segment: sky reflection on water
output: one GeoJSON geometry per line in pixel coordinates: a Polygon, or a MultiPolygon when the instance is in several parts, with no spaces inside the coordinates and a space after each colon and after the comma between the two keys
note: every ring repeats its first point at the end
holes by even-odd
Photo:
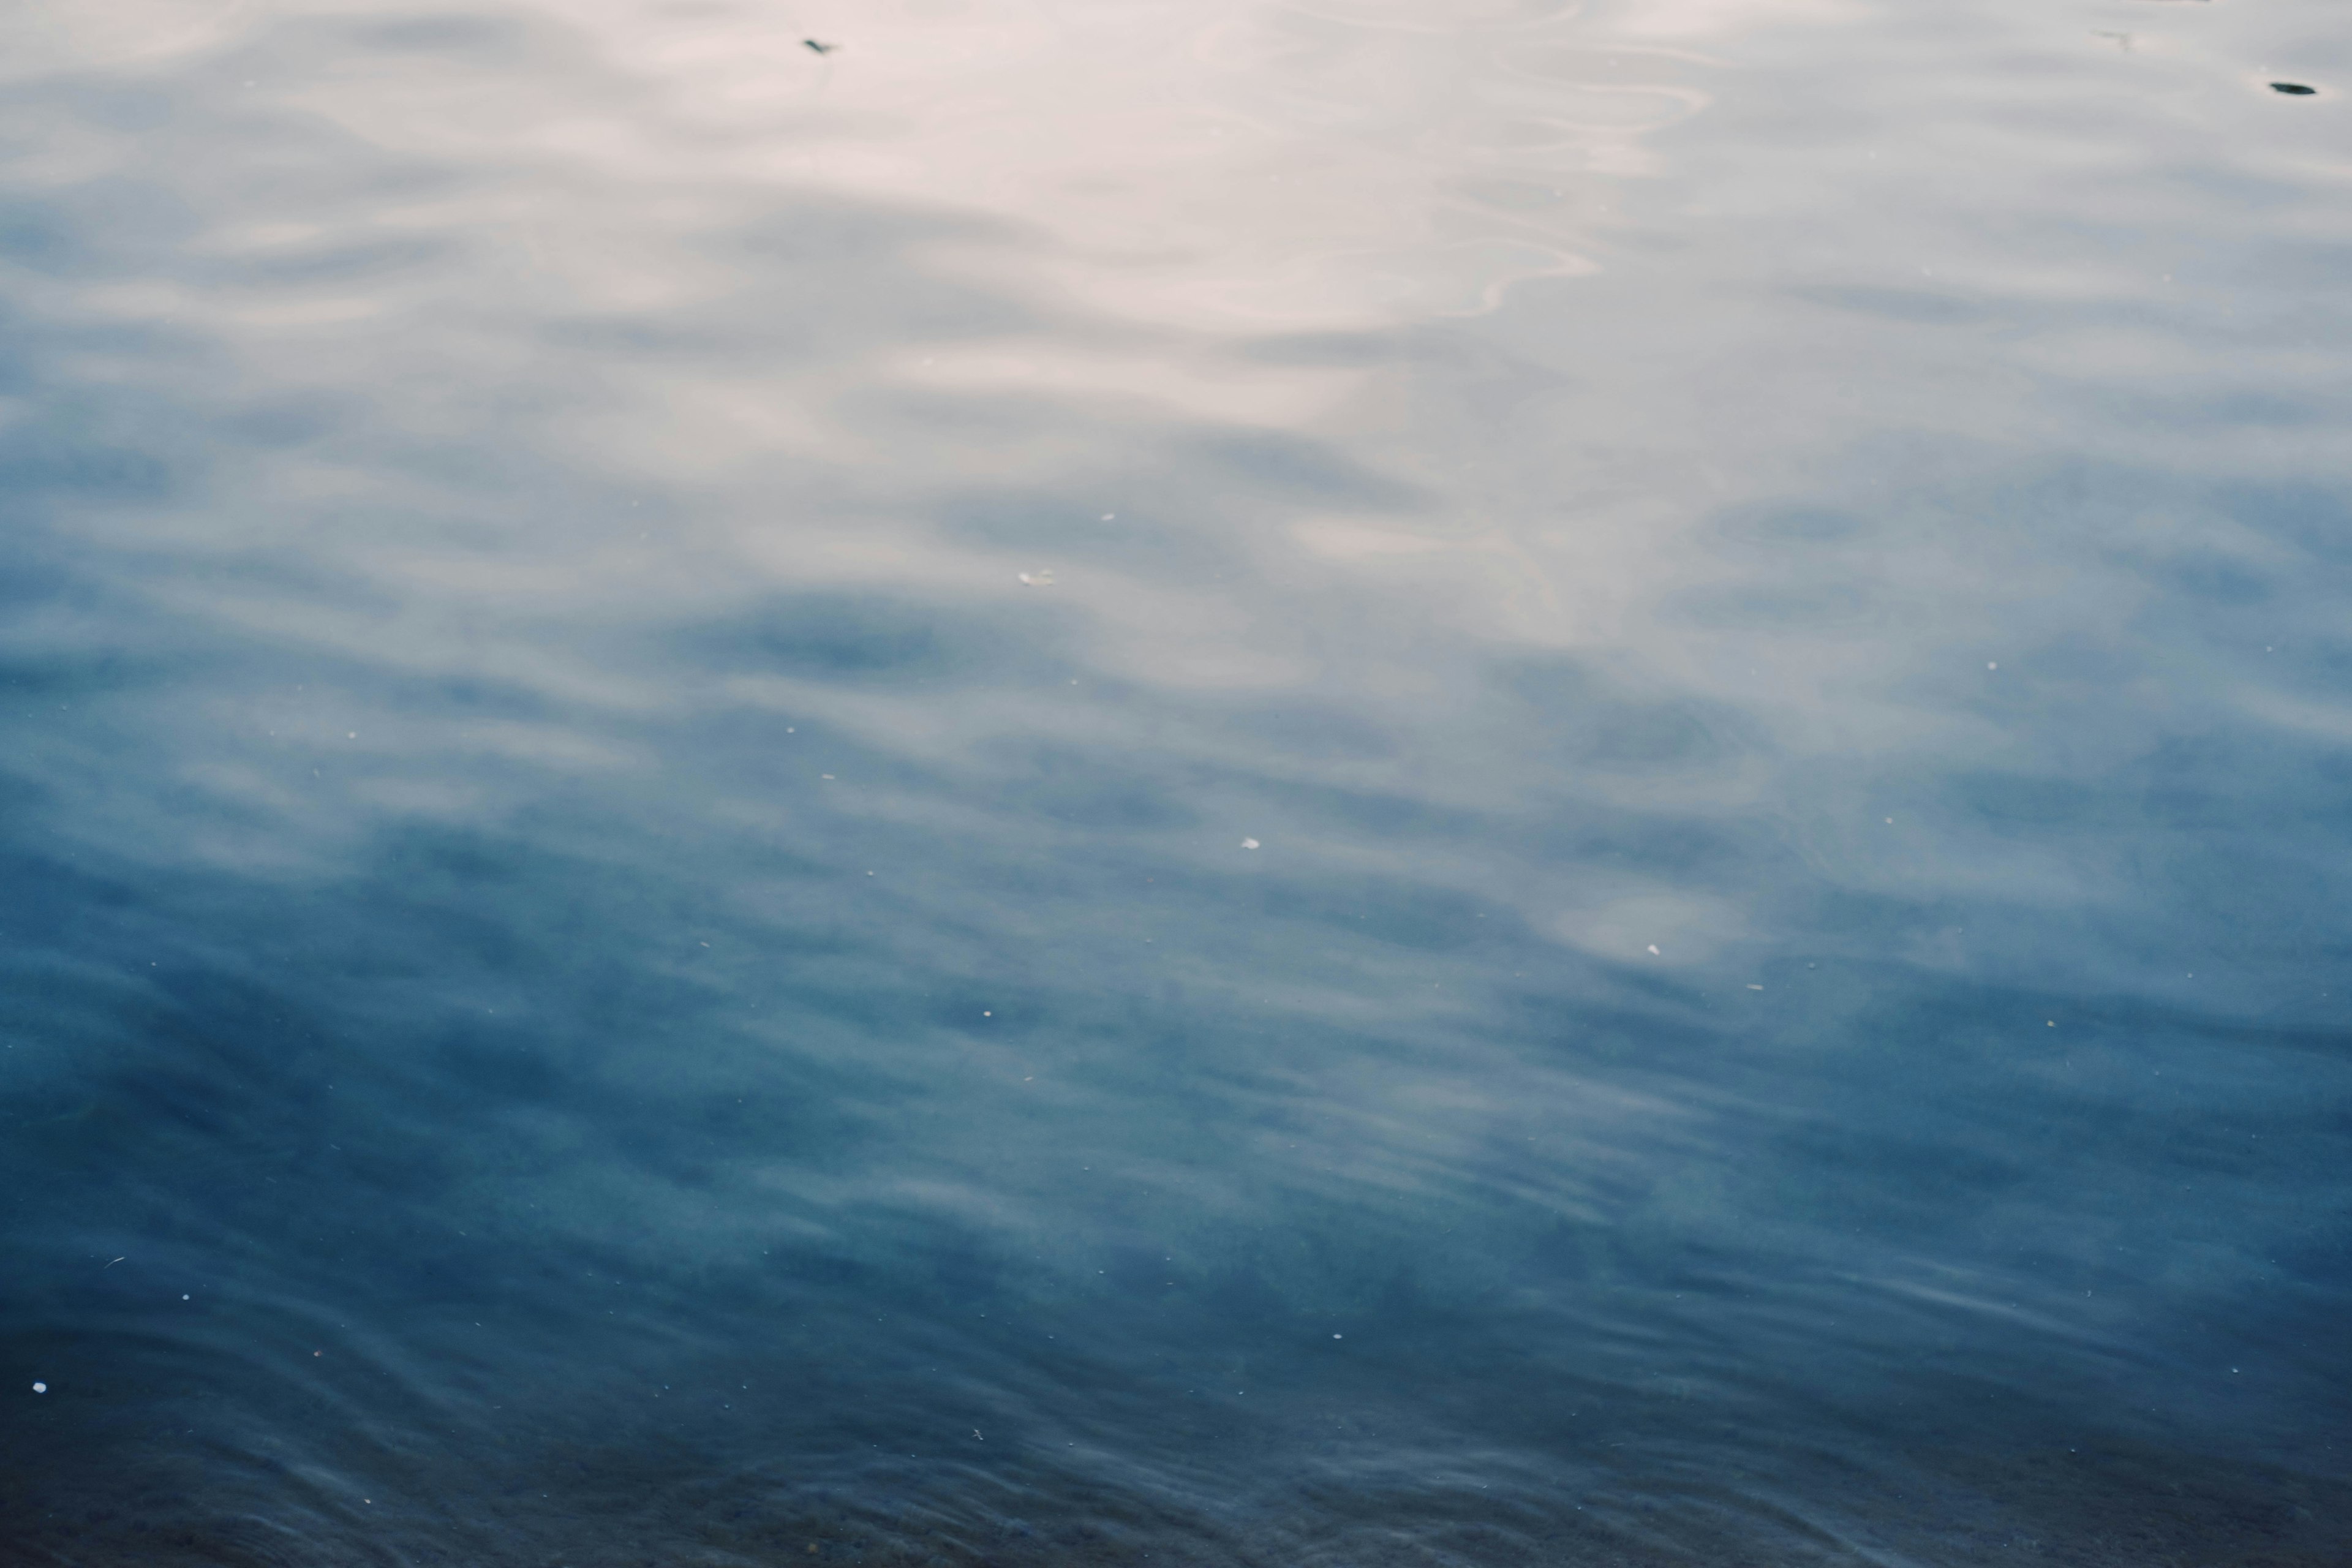
{"type": "Polygon", "coordinates": [[[1628,1562],[2334,1561],[2344,1547],[2346,1223],[2344,595],[2343,49],[2319,6],[1876,6],[908,4],[867,7],[131,5],[8,22],[0,234],[6,945],[2,1354],[19,1391],[0,1436],[0,1531],[31,1562],[1628,1562]]]}

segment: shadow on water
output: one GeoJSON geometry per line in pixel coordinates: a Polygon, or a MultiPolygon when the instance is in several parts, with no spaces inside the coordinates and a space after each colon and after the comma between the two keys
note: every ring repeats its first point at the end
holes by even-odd
{"type": "MultiPolygon", "coordinates": [[[[1016,226],[782,185],[402,152],[235,97],[268,71],[424,92],[448,73],[511,71],[549,100],[641,90],[551,27],[446,19],[268,29],[167,82],[58,78],[18,91],[11,133],[97,171],[11,194],[1,660],[7,1270],[0,1280],[0,1361],[19,1390],[0,1436],[0,1530],[33,1563],[2333,1563],[2346,1555],[2343,1370],[2345,1037],[2332,1010],[2265,994],[2341,953],[2337,732],[2317,705],[2340,637],[2281,677],[2197,676],[2151,697],[2147,671],[2317,611],[2344,567],[2337,490],[1859,440],[1801,496],[1717,501],[1660,596],[1670,647],[1513,637],[1437,564],[1400,591],[1312,575],[1280,542],[1301,514],[1359,552],[1479,536],[1411,440],[884,373],[876,356],[1016,342],[1153,355],[1179,342],[988,278],[1054,258],[1016,226]],[[1705,667],[1710,647],[1798,660],[1837,639],[1888,650],[1890,673],[1801,711],[1705,667]],[[2014,682],[1968,686],[1899,656],[1927,573],[1945,615],[1997,621],[2014,682]],[[2083,574],[2097,624],[2034,617],[1980,588],[2024,562],[2083,574]],[[184,150],[141,184],[90,146],[171,123],[184,150]],[[2236,977],[2195,992],[2161,978],[2194,952],[2236,977]]],[[[1293,369],[1407,367],[1457,413],[1574,392],[1537,353],[1370,329],[1258,337],[1235,357],[1293,369]]],[[[1938,331],[1980,321],[1942,296],[1836,287],[1809,302],[1938,331]]]]}

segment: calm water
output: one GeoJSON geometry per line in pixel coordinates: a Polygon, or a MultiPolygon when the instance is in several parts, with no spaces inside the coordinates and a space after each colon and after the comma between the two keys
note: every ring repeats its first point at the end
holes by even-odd
{"type": "Polygon", "coordinates": [[[63,1564],[1224,1564],[2341,1563],[2352,1555],[2352,43],[2338,5],[2246,0],[26,0],[0,19],[0,1561],[63,1564]]]}

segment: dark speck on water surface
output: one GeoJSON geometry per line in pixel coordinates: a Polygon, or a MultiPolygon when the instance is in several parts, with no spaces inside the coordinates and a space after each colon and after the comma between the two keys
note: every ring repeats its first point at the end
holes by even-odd
{"type": "Polygon", "coordinates": [[[1044,1568],[1638,1568],[1816,1565],[2335,1568],[2352,1560],[2352,447],[2336,5],[1593,0],[870,0],[849,11],[709,2],[26,0],[0,18],[0,1565],[1044,1568]]]}

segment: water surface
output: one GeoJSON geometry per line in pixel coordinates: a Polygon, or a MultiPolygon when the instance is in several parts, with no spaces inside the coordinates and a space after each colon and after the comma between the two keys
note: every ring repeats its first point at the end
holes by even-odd
{"type": "Polygon", "coordinates": [[[469,5],[39,0],[0,23],[0,1556],[36,1563],[1199,1564],[2336,1563],[2352,1552],[2352,1065],[2347,1031],[2352,534],[2345,41],[2320,4],[1394,0],[469,5]]]}

